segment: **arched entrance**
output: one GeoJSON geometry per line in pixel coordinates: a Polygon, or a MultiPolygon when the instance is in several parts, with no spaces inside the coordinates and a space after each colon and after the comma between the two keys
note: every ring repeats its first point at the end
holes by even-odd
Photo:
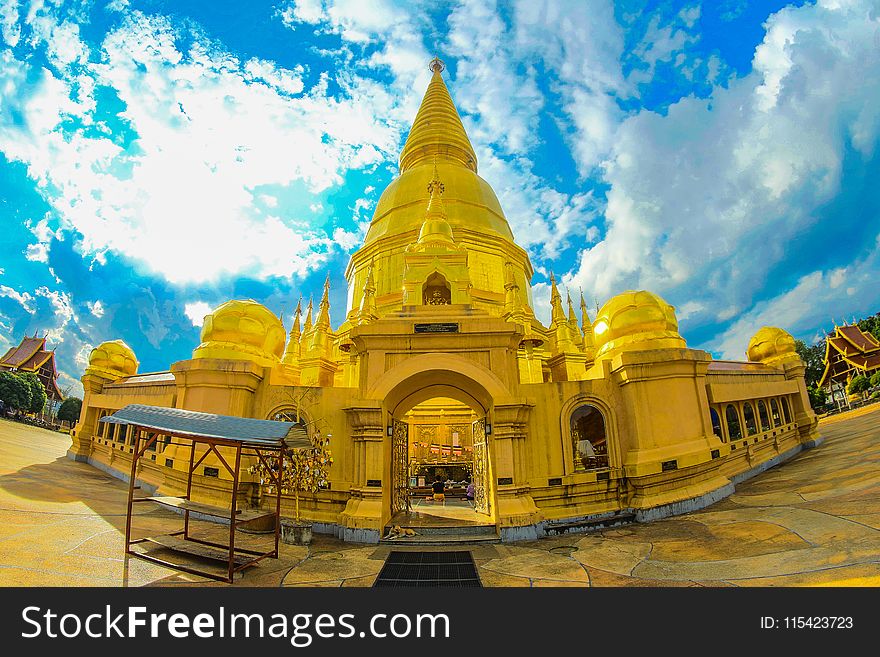
{"type": "Polygon", "coordinates": [[[487,432],[487,410],[468,397],[442,387],[430,387],[407,399],[404,405],[389,411],[391,418],[390,510],[392,524],[410,524],[416,520],[428,525],[448,526],[492,523],[494,507],[490,475],[490,454],[487,432]]]}
{"type": "Polygon", "coordinates": [[[434,521],[439,526],[495,525],[496,511],[491,423],[493,399],[506,396],[506,390],[494,374],[470,361],[451,354],[431,354],[415,358],[387,373],[372,390],[382,400],[387,423],[385,480],[389,483],[383,496],[390,524],[412,525],[411,520],[434,521]],[[432,483],[439,476],[444,485],[444,499],[435,502],[432,483]],[[473,500],[468,499],[468,484],[472,484],[473,500]]]}

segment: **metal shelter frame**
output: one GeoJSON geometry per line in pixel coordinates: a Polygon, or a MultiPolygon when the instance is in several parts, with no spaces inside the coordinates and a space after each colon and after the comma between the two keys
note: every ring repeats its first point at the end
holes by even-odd
{"type": "Polygon", "coordinates": [[[125,538],[125,554],[183,572],[231,583],[236,573],[268,557],[279,558],[281,483],[285,449],[309,448],[311,444],[301,426],[294,423],[216,415],[183,410],[131,404],[100,421],[134,426],[135,438],[129,483],[125,538]],[[161,434],[191,441],[186,493],[183,497],[158,496],[134,498],[139,460],[151,446],[155,445],[161,434]],[[275,489],[274,510],[237,508],[237,499],[240,477],[241,455],[246,450],[252,451],[264,466],[275,489]],[[212,452],[232,478],[231,502],[228,509],[191,501],[193,472],[212,452]],[[131,540],[132,519],[134,503],[150,502],[183,511],[184,525],[181,531],[131,540]],[[159,558],[150,554],[133,550],[132,546],[149,541],[166,549],[226,561],[228,571],[223,575],[159,558]],[[238,526],[271,516],[275,519],[274,549],[264,552],[235,546],[235,531],[238,526]],[[229,520],[229,541],[224,544],[197,538],[190,534],[190,513],[229,520]],[[217,447],[228,447],[235,450],[234,466],[224,458],[217,447]],[[207,445],[205,452],[195,461],[196,444],[207,445]]]}

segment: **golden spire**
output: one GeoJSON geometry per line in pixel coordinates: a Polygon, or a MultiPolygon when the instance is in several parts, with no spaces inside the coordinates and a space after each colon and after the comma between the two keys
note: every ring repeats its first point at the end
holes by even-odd
{"type": "Polygon", "coordinates": [[[328,273],[325,282],[322,298],[319,307],[319,312],[318,317],[315,323],[315,327],[324,330],[328,329],[330,327],[329,306],[330,274],[328,273]]]}
{"type": "Polygon", "coordinates": [[[309,303],[307,307],[305,324],[303,334],[307,334],[312,330],[313,322],[312,316],[313,306],[313,300],[311,294],[310,296],[309,303]]]}
{"type": "Polygon", "coordinates": [[[562,306],[561,296],[557,287],[555,276],[551,272],[550,276],[551,286],[551,324],[557,324],[564,323],[566,320],[564,310],[562,306]]]}
{"type": "Polygon", "coordinates": [[[319,311],[310,340],[308,353],[311,358],[317,356],[327,358],[330,356],[331,349],[330,336],[331,331],[329,311],[330,304],[329,302],[330,276],[328,271],[324,286],[322,298],[319,305],[319,311]]]}
{"type": "Polygon", "coordinates": [[[294,320],[292,328],[289,335],[294,336],[292,335],[296,334],[298,338],[301,333],[301,324],[300,320],[302,313],[301,302],[302,304],[302,295],[300,295],[296,308],[294,312],[294,320]]]}
{"type": "Polygon", "coordinates": [[[588,312],[582,289],[581,288],[580,297],[580,306],[582,317],[582,324],[581,328],[583,333],[583,342],[584,348],[589,357],[592,358],[594,354],[594,339],[591,322],[589,318],[588,312]]]}
{"type": "Polygon", "coordinates": [[[504,271],[505,281],[504,285],[505,293],[505,304],[504,309],[507,314],[513,313],[521,309],[522,305],[518,293],[519,287],[516,282],[513,270],[513,262],[508,259],[505,263],[504,271]]]}
{"type": "Polygon", "coordinates": [[[362,324],[370,321],[378,317],[378,315],[375,297],[376,288],[374,280],[374,260],[371,259],[369,266],[365,283],[363,289],[363,295],[360,306],[358,316],[358,324],[362,324]]]}
{"type": "Polygon", "coordinates": [[[289,339],[282,359],[282,363],[291,365],[296,363],[301,355],[301,348],[300,339],[302,334],[300,320],[302,313],[301,303],[303,298],[301,295],[294,312],[294,320],[293,325],[289,333],[289,339]]]}
{"type": "Polygon", "coordinates": [[[400,172],[403,173],[411,168],[425,163],[438,156],[445,161],[477,171],[476,155],[446,86],[441,75],[445,67],[442,61],[436,57],[429,63],[429,68],[432,72],[432,77],[414,121],[400,157],[400,172]]]}
{"type": "Polygon", "coordinates": [[[577,327],[577,321],[576,314],[574,309],[572,300],[569,292],[567,290],[568,317],[569,322],[572,326],[577,327]]]}
{"type": "Polygon", "coordinates": [[[435,156],[434,163],[433,176],[427,187],[430,196],[424,221],[420,230],[418,240],[419,244],[434,242],[454,243],[454,239],[452,229],[448,221],[442,198],[445,188],[439,176],[435,156]]]}

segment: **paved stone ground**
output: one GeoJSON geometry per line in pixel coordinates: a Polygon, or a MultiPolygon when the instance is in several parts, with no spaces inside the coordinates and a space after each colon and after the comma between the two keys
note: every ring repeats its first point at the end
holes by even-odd
{"type": "MultiPolygon", "coordinates": [[[[511,545],[487,545],[471,548],[484,586],[880,586],[880,404],[870,408],[831,418],[820,425],[825,444],[740,485],[734,495],[705,510],[655,522],[511,545]]],[[[0,586],[115,586],[221,584],[123,556],[126,485],[96,469],[64,458],[69,441],[65,435],[0,420],[0,586]]],[[[318,535],[309,548],[283,545],[281,560],[266,560],[236,580],[233,586],[371,586],[392,546],[356,546],[318,535]]],[[[180,526],[180,517],[158,509],[140,509],[135,525],[140,533],[172,531],[180,526]]],[[[199,529],[218,536],[223,528],[205,523],[199,529]]]]}

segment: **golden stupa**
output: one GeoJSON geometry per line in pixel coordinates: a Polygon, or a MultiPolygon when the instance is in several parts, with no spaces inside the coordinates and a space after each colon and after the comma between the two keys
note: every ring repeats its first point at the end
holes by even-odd
{"type": "MultiPolygon", "coordinates": [[[[475,498],[466,523],[502,540],[530,539],[632,518],[641,522],[702,507],[731,494],[735,483],[818,443],[817,422],[807,399],[803,366],[782,329],[761,328],[747,347],[749,361],[716,361],[706,352],[688,347],[680,334],[674,308],[654,293],[630,289],[607,301],[591,321],[582,294],[578,319],[571,297],[564,299],[551,276],[551,321],[547,327],[534,316],[529,254],[517,244],[492,187],[479,176],[476,155],[442,76],[444,67],[438,58],[429,63],[432,77],[400,156],[400,174],[383,192],[362,246],[353,253],[345,273],[349,296],[344,323],[332,327],[329,312],[329,276],[316,311],[299,303],[287,334],[280,320],[256,300],[233,300],[218,307],[207,318],[191,359],[173,363],[167,372],[137,373],[137,361],[129,348],[116,340],[94,351],[83,378],[86,396],[69,455],[127,477],[130,451],[119,446],[132,439],[98,420],[133,402],[260,419],[299,421],[309,434],[328,437],[334,457],[327,487],[300,497],[302,512],[318,529],[352,541],[378,542],[390,524],[406,526],[412,503],[435,476],[447,476],[452,496],[474,483],[475,498]]],[[[145,485],[174,496],[185,488],[186,472],[174,444],[160,449],[138,475],[145,485]]],[[[221,499],[229,494],[222,467],[219,476],[196,472],[195,493],[201,500],[221,499]]],[[[241,505],[260,504],[259,481],[238,492],[241,505]]],[[[206,455],[201,467],[217,472],[217,457],[206,455]]],[[[292,500],[285,498],[284,513],[291,514],[292,500]]]]}

